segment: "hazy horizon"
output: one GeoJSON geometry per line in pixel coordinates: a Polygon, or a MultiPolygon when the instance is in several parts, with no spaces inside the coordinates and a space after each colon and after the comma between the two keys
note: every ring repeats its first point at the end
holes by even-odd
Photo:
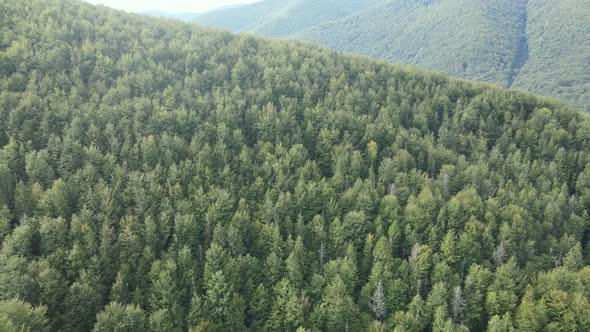
{"type": "Polygon", "coordinates": [[[260,0],[164,0],[166,1],[158,0],[84,0],[93,4],[100,4],[114,8],[131,12],[162,11],[172,13],[197,13],[209,11],[218,8],[232,5],[253,3],[260,0]]]}

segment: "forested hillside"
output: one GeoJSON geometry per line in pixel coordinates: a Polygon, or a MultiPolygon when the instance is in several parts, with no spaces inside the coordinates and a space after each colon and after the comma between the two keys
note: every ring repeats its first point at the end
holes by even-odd
{"type": "Polygon", "coordinates": [[[294,41],[275,41],[208,30],[174,21],[129,14],[72,0],[0,0],[0,331],[590,331],[589,211],[590,207],[590,118],[553,100],[329,51],[320,47],[294,41]]]}
{"type": "Polygon", "coordinates": [[[549,1],[545,0],[382,0],[357,2],[363,6],[337,5],[330,0],[298,1],[265,0],[259,3],[233,10],[215,11],[205,14],[195,21],[201,24],[236,31],[247,31],[268,36],[286,36],[314,41],[336,50],[363,54],[396,63],[409,64],[445,72],[457,77],[484,81],[531,91],[543,95],[556,97],[583,110],[590,110],[590,23],[590,0],[549,1]],[[298,15],[283,8],[290,8],[296,2],[298,15]],[[268,9],[264,14],[259,13],[260,8],[268,9]]]}
{"type": "Polygon", "coordinates": [[[527,26],[528,46],[528,58],[512,86],[558,97],[579,107],[584,110],[590,110],[590,22],[590,0],[563,0],[558,2],[545,0],[530,0],[528,8],[528,22],[527,26]]]}
{"type": "Polygon", "coordinates": [[[520,0],[466,0],[420,1],[396,0],[386,2],[345,20],[319,27],[303,34],[304,38],[319,42],[331,48],[367,54],[394,62],[418,65],[428,68],[445,71],[454,76],[475,79],[505,85],[512,75],[513,59],[518,47],[521,33],[526,28],[518,15],[525,10],[526,1],[520,0]]]}
{"type": "Polygon", "coordinates": [[[264,0],[259,2],[238,7],[212,11],[196,17],[194,21],[204,25],[239,32],[246,31],[273,37],[284,37],[289,36],[318,24],[339,19],[381,2],[380,0],[264,0]]]}

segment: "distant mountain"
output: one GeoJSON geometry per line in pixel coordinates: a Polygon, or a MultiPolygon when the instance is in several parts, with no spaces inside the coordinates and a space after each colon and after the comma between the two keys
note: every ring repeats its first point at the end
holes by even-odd
{"type": "Polygon", "coordinates": [[[199,16],[194,20],[201,24],[236,31],[245,31],[273,37],[291,37],[313,41],[337,50],[362,54],[396,63],[410,64],[449,73],[453,76],[490,82],[506,87],[514,87],[557,98],[583,109],[590,111],[590,26],[587,22],[590,15],[590,0],[562,0],[558,2],[546,0],[395,0],[383,1],[281,0],[267,0],[235,10],[214,11],[199,16]]]}
{"type": "Polygon", "coordinates": [[[528,38],[528,58],[515,79],[513,86],[542,94],[554,96],[590,111],[590,0],[561,0],[557,1],[543,0],[530,0],[528,6],[527,14],[528,20],[526,31],[528,38]]]}
{"type": "Polygon", "coordinates": [[[342,18],[381,2],[380,0],[267,0],[235,8],[229,8],[212,11],[196,17],[195,21],[204,25],[235,31],[247,31],[267,36],[280,37],[288,36],[322,23],[342,18]]]}
{"type": "Polygon", "coordinates": [[[305,31],[299,37],[318,42],[334,49],[365,54],[393,62],[411,64],[447,72],[454,76],[480,80],[507,86],[516,65],[514,60],[524,33],[525,25],[522,16],[527,2],[523,0],[467,0],[416,1],[397,0],[386,2],[340,21],[328,23],[305,31]]]}
{"type": "MultiPolygon", "coordinates": [[[[151,11],[147,11],[140,13],[145,15],[157,17],[172,18],[179,20],[188,22],[193,21],[199,16],[204,14],[201,12],[185,12],[173,13],[165,11],[159,10],[155,10],[151,11]]],[[[235,4],[233,5],[229,5],[223,6],[213,9],[213,11],[217,11],[235,9],[244,6],[244,4],[235,4]]]]}
{"type": "Polygon", "coordinates": [[[183,21],[190,21],[194,20],[197,16],[201,15],[201,13],[168,13],[170,12],[155,10],[157,11],[152,11],[142,12],[142,14],[150,16],[159,17],[173,18],[176,19],[183,21]]]}

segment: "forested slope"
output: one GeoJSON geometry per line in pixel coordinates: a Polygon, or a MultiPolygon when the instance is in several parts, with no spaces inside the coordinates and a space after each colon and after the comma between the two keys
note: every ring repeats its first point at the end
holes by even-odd
{"type": "Polygon", "coordinates": [[[590,323],[589,215],[590,203],[590,121],[586,115],[552,100],[334,52],[295,41],[274,41],[207,30],[169,20],[132,15],[71,0],[0,1],[0,331],[65,331],[383,331],[510,331],[589,331],[590,323]]]}
{"type": "Polygon", "coordinates": [[[587,22],[590,15],[590,0],[547,1],[543,0],[443,0],[439,1],[391,0],[341,20],[329,22],[302,32],[298,37],[314,41],[334,49],[364,54],[398,63],[412,64],[427,68],[444,71],[454,76],[496,83],[503,86],[519,88],[543,95],[556,97],[583,110],[590,110],[590,26],[587,22]]]}
{"type": "Polygon", "coordinates": [[[545,0],[530,0],[527,14],[528,58],[512,86],[557,97],[578,106],[582,109],[590,110],[590,0],[565,0],[556,2],[545,0]]]}
{"type": "Polygon", "coordinates": [[[526,1],[520,0],[451,0],[437,1],[393,0],[371,8],[349,18],[317,27],[303,33],[302,37],[322,44],[334,49],[364,54],[394,62],[412,64],[443,71],[455,76],[491,82],[505,86],[511,74],[513,58],[519,44],[520,34],[525,28],[518,14],[525,10],[526,1]]]}
{"type": "Polygon", "coordinates": [[[266,0],[249,6],[204,14],[195,21],[201,24],[236,31],[246,31],[268,36],[286,36],[314,41],[336,50],[363,54],[397,63],[408,64],[445,72],[457,77],[484,81],[526,90],[539,94],[556,97],[583,110],[590,110],[590,26],[587,22],[590,15],[590,0],[578,0],[551,1],[545,0],[385,0],[336,2],[331,0],[293,1],[266,0]]]}
{"type": "Polygon", "coordinates": [[[194,22],[211,27],[219,28],[236,32],[247,31],[261,23],[266,22],[273,13],[283,8],[286,2],[283,0],[265,0],[236,8],[232,8],[216,10],[202,14],[194,18],[194,22]]]}
{"type": "Polygon", "coordinates": [[[339,19],[345,17],[377,3],[382,0],[265,0],[253,4],[241,6],[237,8],[211,11],[196,17],[194,21],[203,25],[235,31],[246,31],[273,37],[283,37],[288,36],[322,23],[339,19]]]}

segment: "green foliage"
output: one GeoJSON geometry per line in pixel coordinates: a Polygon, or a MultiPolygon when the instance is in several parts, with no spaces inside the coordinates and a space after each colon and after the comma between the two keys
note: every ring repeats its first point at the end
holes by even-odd
{"type": "Polygon", "coordinates": [[[508,1],[504,0],[484,1],[456,0],[434,1],[416,1],[396,0],[387,1],[340,21],[333,22],[302,32],[302,38],[318,42],[331,48],[365,54],[394,62],[411,64],[437,70],[442,70],[454,76],[469,78],[506,85],[511,74],[512,57],[516,54],[521,31],[525,28],[520,17],[526,9],[526,1],[508,1]]]}
{"type": "Polygon", "coordinates": [[[349,293],[340,277],[336,277],[326,288],[321,302],[314,310],[312,314],[312,321],[314,321],[314,325],[324,331],[344,331],[348,330],[355,331],[360,330],[362,322],[358,308],[355,304],[353,298],[349,293]]]}
{"type": "Polygon", "coordinates": [[[553,2],[545,0],[529,0],[527,12],[528,17],[526,29],[528,42],[529,57],[517,76],[513,86],[517,88],[529,90],[541,94],[556,97],[572,104],[583,110],[589,110],[590,100],[587,64],[588,55],[590,42],[590,25],[581,23],[589,16],[589,8],[581,0],[569,0],[561,1],[558,6],[553,2]]]}
{"type": "Polygon", "coordinates": [[[48,322],[45,316],[46,312],[46,306],[34,307],[27,303],[16,299],[0,301],[0,330],[5,331],[40,332],[49,331],[48,322]]]}
{"type": "Polygon", "coordinates": [[[430,331],[589,330],[589,297],[590,118],[558,103],[517,92],[336,53],[294,41],[267,40],[207,30],[173,21],[131,15],[71,0],[0,1],[0,71],[0,329],[17,330],[32,321],[31,330],[74,331],[259,331],[359,331],[430,331]]]}
{"type": "Polygon", "coordinates": [[[104,310],[97,315],[97,320],[93,331],[99,332],[100,331],[135,332],[146,331],[146,321],[145,314],[141,308],[134,306],[125,306],[116,302],[112,302],[104,308],[104,310]]]}
{"type": "Polygon", "coordinates": [[[83,272],[80,277],[81,278],[69,287],[65,300],[64,324],[63,329],[67,331],[74,331],[91,330],[97,317],[97,313],[101,307],[101,296],[97,289],[96,281],[86,272],[83,272]]]}
{"type": "Polygon", "coordinates": [[[6,205],[5,205],[0,208],[0,243],[1,243],[5,236],[10,233],[11,214],[10,211],[6,205]]]}

